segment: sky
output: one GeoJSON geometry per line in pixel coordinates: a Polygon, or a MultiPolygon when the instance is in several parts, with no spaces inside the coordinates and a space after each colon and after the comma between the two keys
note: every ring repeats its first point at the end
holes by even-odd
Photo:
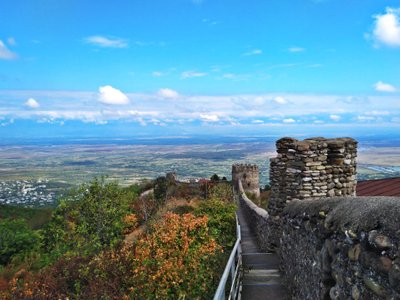
{"type": "Polygon", "coordinates": [[[197,135],[266,135],[270,134],[347,135],[397,133],[400,128],[400,1],[352,0],[120,0],[113,1],[45,0],[1,0],[0,5],[0,135],[4,137],[79,136],[197,135]]]}

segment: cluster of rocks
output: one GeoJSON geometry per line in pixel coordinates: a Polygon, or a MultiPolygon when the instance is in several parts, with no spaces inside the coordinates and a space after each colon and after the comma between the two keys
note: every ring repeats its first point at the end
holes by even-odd
{"type": "Polygon", "coordinates": [[[232,177],[233,187],[235,192],[239,193],[239,181],[241,181],[243,189],[247,194],[247,195],[253,197],[251,198],[259,199],[260,195],[259,182],[259,169],[257,165],[247,164],[233,164],[232,167],[232,177]]]}
{"type": "Polygon", "coordinates": [[[271,215],[279,215],[285,206],[285,203],[294,200],[315,199],[323,197],[346,196],[354,196],[356,185],[356,169],[357,141],[351,138],[326,139],[321,137],[315,137],[301,141],[291,138],[282,138],[276,142],[278,157],[270,159],[270,173],[271,195],[268,210],[271,215]]]}
{"type": "Polygon", "coordinates": [[[292,299],[400,299],[400,233],[397,219],[400,213],[400,199],[384,197],[361,197],[355,198],[333,198],[308,201],[298,201],[288,204],[283,213],[282,232],[279,253],[288,288],[292,294],[292,299]]]}

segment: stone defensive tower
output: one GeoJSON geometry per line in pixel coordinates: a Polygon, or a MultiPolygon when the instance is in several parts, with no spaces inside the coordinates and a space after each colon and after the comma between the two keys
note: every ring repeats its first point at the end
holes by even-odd
{"type": "Polygon", "coordinates": [[[285,206],[286,202],[294,200],[313,199],[325,197],[344,196],[355,196],[356,184],[356,169],[357,141],[351,138],[347,138],[327,139],[320,137],[311,138],[301,141],[291,138],[285,137],[276,142],[278,157],[270,159],[270,175],[271,195],[268,207],[268,211],[271,215],[275,216],[280,214],[285,206]]]}
{"type": "Polygon", "coordinates": [[[257,199],[260,197],[259,180],[259,169],[257,165],[245,164],[233,164],[232,167],[232,180],[234,191],[237,192],[239,191],[238,184],[239,180],[241,180],[244,191],[249,195],[255,195],[257,199]]]}

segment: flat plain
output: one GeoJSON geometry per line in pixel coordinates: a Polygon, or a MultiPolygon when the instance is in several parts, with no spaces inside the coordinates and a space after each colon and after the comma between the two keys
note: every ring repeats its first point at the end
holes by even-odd
{"type": "MultiPolygon", "coordinates": [[[[249,142],[245,143],[198,144],[178,145],[128,145],[108,144],[82,145],[76,144],[41,146],[0,146],[0,181],[43,179],[75,184],[91,180],[95,176],[108,176],[112,180],[117,180],[124,184],[130,184],[144,178],[153,178],[161,176],[170,171],[176,171],[181,178],[196,178],[209,177],[215,173],[221,176],[230,177],[232,163],[251,163],[259,165],[262,184],[266,184],[268,179],[268,162],[270,158],[276,155],[273,142],[249,142]]],[[[373,169],[383,168],[400,171],[400,147],[383,147],[370,146],[366,147],[360,147],[358,155],[359,175],[381,173],[373,169]]]]}
{"type": "Polygon", "coordinates": [[[267,160],[269,156],[273,156],[272,144],[264,143],[234,143],[230,144],[203,144],[181,145],[120,145],[116,144],[96,145],[67,145],[45,146],[0,146],[0,181],[15,180],[29,180],[38,178],[75,184],[91,180],[94,176],[107,176],[111,180],[117,180],[123,184],[130,184],[145,178],[153,178],[164,175],[170,171],[176,171],[180,178],[207,178],[215,173],[221,176],[230,177],[231,165],[239,162],[254,163],[260,165],[262,178],[267,178],[267,160]]]}

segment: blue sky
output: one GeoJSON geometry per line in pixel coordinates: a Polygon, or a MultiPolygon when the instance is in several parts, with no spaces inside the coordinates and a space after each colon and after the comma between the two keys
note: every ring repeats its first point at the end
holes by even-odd
{"type": "Polygon", "coordinates": [[[4,136],[28,136],[52,134],[99,135],[106,131],[109,135],[222,134],[266,134],[273,132],[284,134],[298,133],[301,128],[309,134],[336,134],[381,133],[400,128],[400,1],[347,0],[168,0],[85,1],[71,0],[2,0],[0,4],[0,133],[4,136]]]}

